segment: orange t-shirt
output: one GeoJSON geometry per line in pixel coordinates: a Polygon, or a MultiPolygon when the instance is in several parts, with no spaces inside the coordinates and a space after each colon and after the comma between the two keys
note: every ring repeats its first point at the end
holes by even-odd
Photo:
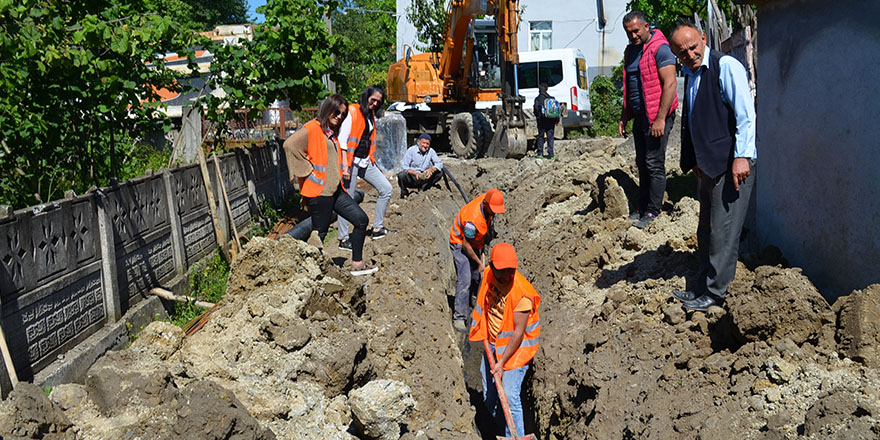
{"type": "MultiPolygon", "coordinates": [[[[487,299],[487,307],[488,342],[494,344],[501,327],[506,303],[508,297],[506,293],[512,285],[501,285],[497,284],[494,279],[488,282],[487,299]]],[[[523,297],[514,309],[515,312],[529,312],[532,307],[532,303],[529,298],[523,297]]]]}

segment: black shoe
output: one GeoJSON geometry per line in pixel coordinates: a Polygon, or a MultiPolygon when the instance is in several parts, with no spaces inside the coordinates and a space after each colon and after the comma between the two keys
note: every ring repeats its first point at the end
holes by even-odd
{"type": "Polygon", "coordinates": [[[382,227],[384,228],[382,228],[378,230],[373,230],[371,234],[371,239],[376,240],[383,238],[389,233],[395,233],[398,231],[394,230],[392,230],[382,227]]]}
{"type": "Polygon", "coordinates": [[[633,224],[636,228],[643,229],[648,226],[648,224],[652,222],[656,217],[654,214],[650,213],[646,213],[645,215],[641,217],[638,221],[633,224]]]}
{"type": "Polygon", "coordinates": [[[338,246],[339,250],[352,252],[352,247],[351,243],[349,239],[343,239],[345,240],[341,240],[338,242],[338,246]]]}
{"type": "Polygon", "coordinates": [[[701,296],[692,300],[682,301],[682,304],[686,309],[696,311],[701,311],[706,312],[711,306],[720,305],[721,301],[712,295],[708,294],[705,294],[701,296]]]}
{"type": "Polygon", "coordinates": [[[676,298],[681,301],[691,301],[701,296],[692,291],[685,291],[673,290],[672,295],[676,298]]]}
{"type": "Polygon", "coordinates": [[[407,191],[402,191],[400,195],[400,199],[402,200],[406,200],[409,194],[409,192],[407,191]]]}
{"type": "Polygon", "coordinates": [[[641,216],[639,212],[637,210],[629,215],[628,220],[636,222],[634,221],[636,221],[640,220],[641,216]]]}

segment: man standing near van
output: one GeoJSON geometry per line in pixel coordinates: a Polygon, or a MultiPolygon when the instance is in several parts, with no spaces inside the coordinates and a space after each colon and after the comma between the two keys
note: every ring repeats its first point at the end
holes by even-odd
{"type": "Polygon", "coordinates": [[[667,142],[678,103],[676,91],[675,58],[666,38],[660,30],[652,30],[644,13],[632,10],[623,17],[623,24],[630,43],[625,50],[624,86],[624,104],[619,126],[619,135],[626,137],[625,124],[632,119],[637,168],[639,172],[639,190],[638,211],[630,215],[630,220],[636,220],[634,227],[644,228],[659,215],[666,187],[665,155],[667,142]]]}
{"type": "Polygon", "coordinates": [[[547,141],[547,150],[548,154],[546,157],[552,161],[554,158],[554,135],[555,127],[559,121],[559,116],[547,115],[547,101],[551,99],[554,104],[554,112],[558,113],[558,103],[553,96],[548,94],[548,85],[542,82],[539,86],[539,93],[534,102],[534,113],[536,117],[538,132],[536,140],[537,155],[539,158],[543,157],[543,148],[545,136],[547,141]]]}

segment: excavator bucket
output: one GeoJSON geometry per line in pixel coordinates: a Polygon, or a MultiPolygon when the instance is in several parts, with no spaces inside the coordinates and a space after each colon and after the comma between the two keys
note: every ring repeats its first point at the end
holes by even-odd
{"type": "Polygon", "coordinates": [[[524,157],[526,154],[527,144],[525,132],[524,128],[510,128],[504,122],[495,133],[486,153],[486,157],[512,158],[517,159],[524,157]]]}

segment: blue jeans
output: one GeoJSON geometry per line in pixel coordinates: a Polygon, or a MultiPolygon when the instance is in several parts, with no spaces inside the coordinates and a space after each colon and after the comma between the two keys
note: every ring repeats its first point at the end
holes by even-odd
{"type": "MultiPolygon", "coordinates": [[[[468,314],[470,307],[472,298],[475,298],[478,292],[482,274],[478,269],[479,265],[468,257],[462,250],[461,244],[450,244],[451,254],[452,252],[457,277],[454,303],[453,320],[463,320],[467,321],[470,316],[468,314]]],[[[476,255],[481,258],[482,250],[475,250],[476,255]]]]}
{"type": "MultiPolygon", "coordinates": [[[[523,380],[528,368],[528,364],[519,368],[504,371],[502,378],[502,385],[508,400],[510,410],[517,432],[517,436],[525,436],[523,421],[523,412],[520,394],[523,380]]],[[[494,378],[491,376],[487,377],[491,368],[488,359],[484,352],[481,370],[484,402],[497,428],[505,426],[505,436],[512,435],[507,427],[494,378]]],[[[490,348],[494,353],[495,348],[493,344],[489,344],[490,348]]]]}

